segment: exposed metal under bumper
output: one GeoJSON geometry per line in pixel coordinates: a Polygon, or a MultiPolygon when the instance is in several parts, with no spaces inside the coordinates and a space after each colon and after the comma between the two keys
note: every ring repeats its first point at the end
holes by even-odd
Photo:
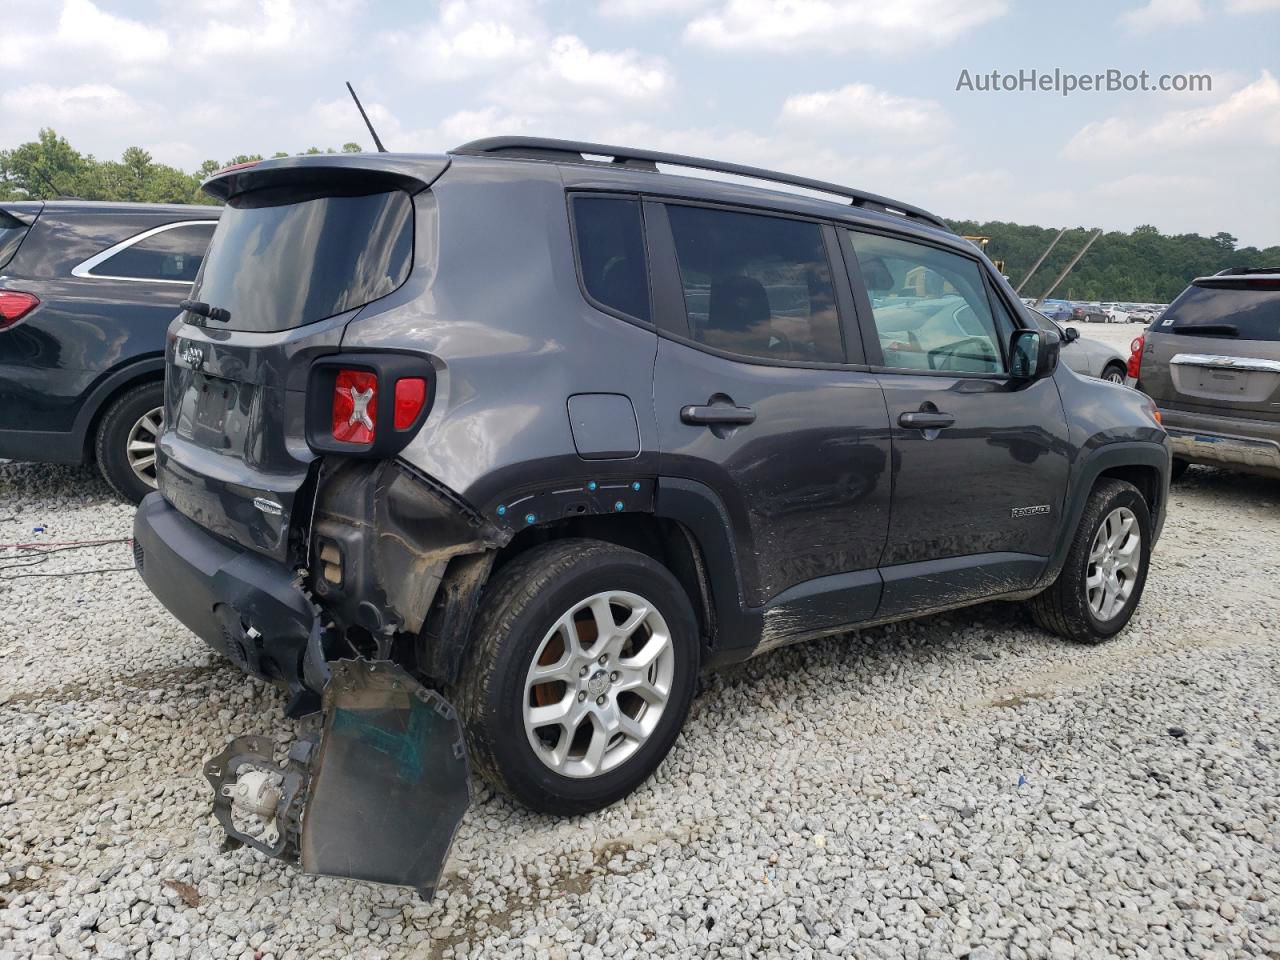
{"type": "Polygon", "coordinates": [[[1250,468],[1260,471],[1280,475],[1280,443],[1268,440],[1247,438],[1169,427],[1168,432],[1173,455],[1198,463],[1220,464],[1227,467],[1250,468]]]}
{"type": "Polygon", "coordinates": [[[426,900],[433,895],[458,826],[470,802],[469,774],[461,728],[452,705],[391,662],[363,659],[332,661],[330,682],[324,688],[318,730],[293,745],[283,765],[274,760],[272,742],[265,737],[239,737],[204,767],[214,791],[214,812],[230,838],[271,856],[297,863],[308,873],[412,887],[426,900]]]}

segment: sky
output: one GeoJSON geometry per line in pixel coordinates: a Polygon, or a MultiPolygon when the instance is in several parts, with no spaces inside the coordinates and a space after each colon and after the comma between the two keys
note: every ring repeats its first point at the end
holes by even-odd
{"type": "Polygon", "coordinates": [[[351,79],[389,150],[438,153],[477,137],[504,134],[552,136],[683,152],[837,181],[924,207],[945,217],[1126,230],[1148,222],[1166,233],[1225,231],[1257,247],[1280,243],[1280,0],[769,0],[0,0],[6,54],[0,60],[0,147],[15,146],[50,125],[81,151],[114,159],[128,146],[141,145],[160,161],[193,171],[204,159],[371,142],[342,84],[351,79]],[[1209,75],[1210,91],[981,91],[979,76],[1033,70],[1084,75],[1106,72],[1209,75]]]}

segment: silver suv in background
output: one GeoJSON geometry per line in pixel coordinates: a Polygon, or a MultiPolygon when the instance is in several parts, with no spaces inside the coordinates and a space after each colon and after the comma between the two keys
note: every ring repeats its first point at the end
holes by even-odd
{"type": "Polygon", "coordinates": [[[1280,267],[1227,269],[1211,277],[1197,278],[1142,335],[1133,341],[1129,375],[1158,405],[1173,448],[1175,479],[1192,463],[1209,464],[1280,479],[1280,267]]]}

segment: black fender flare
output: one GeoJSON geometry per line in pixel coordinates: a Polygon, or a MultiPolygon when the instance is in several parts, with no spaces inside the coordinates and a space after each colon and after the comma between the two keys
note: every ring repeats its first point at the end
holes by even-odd
{"type": "Polygon", "coordinates": [[[1104,472],[1120,467],[1147,467],[1155,469],[1160,477],[1157,501],[1151,505],[1153,532],[1153,546],[1162,529],[1168,501],[1171,467],[1171,453],[1167,444],[1153,441],[1113,441],[1096,447],[1075,463],[1064,504],[1063,519],[1057,541],[1037,587],[1046,587],[1055,581],[1062,569],[1089,497],[1098,479],[1104,472]]]}

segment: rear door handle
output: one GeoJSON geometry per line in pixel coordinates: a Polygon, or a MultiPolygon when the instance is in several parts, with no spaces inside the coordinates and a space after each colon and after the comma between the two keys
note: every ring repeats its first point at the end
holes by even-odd
{"type": "Polygon", "coordinates": [[[713,426],[728,425],[745,425],[753,423],[756,418],[754,410],[749,407],[722,405],[686,405],[681,409],[680,416],[684,424],[713,426]]]}
{"type": "Polygon", "coordinates": [[[926,430],[947,428],[955,424],[955,416],[940,412],[921,412],[906,412],[901,414],[898,419],[900,426],[906,428],[926,430]]]}

